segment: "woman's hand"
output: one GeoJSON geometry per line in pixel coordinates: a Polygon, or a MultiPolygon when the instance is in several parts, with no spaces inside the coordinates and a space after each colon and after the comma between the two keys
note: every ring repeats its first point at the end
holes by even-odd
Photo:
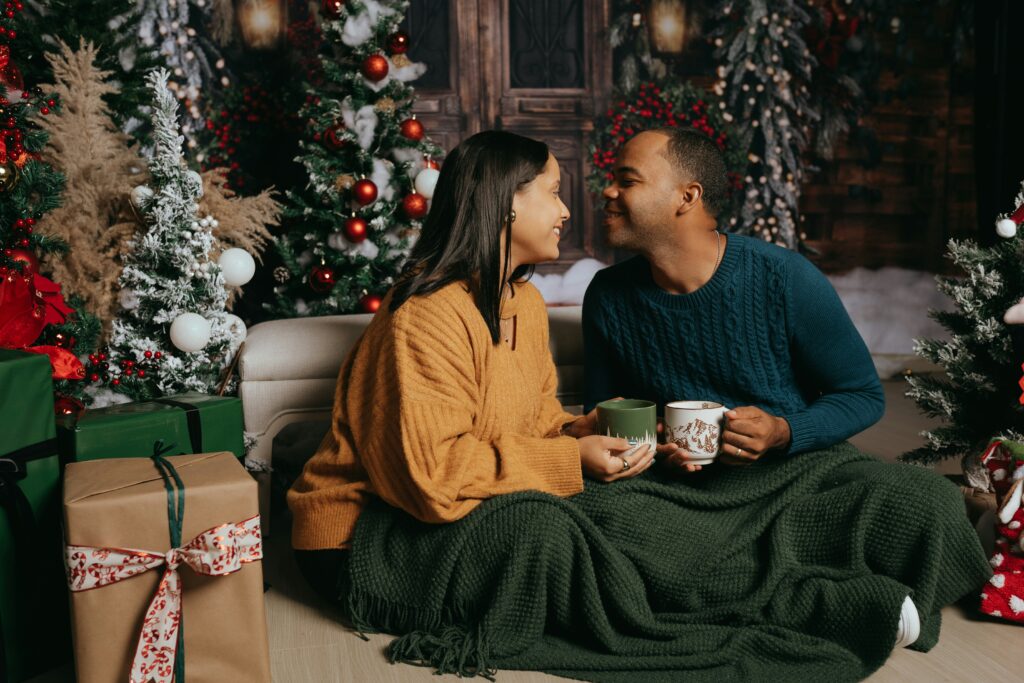
{"type": "MultiPolygon", "coordinates": [[[[595,406],[590,412],[563,426],[562,431],[562,435],[569,436],[579,439],[590,435],[597,434],[597,410],[595,406]]],[[[621,396],[610,400],[622,400],[621,396]]]]}
{"type": "Polygon", "coordinates": [[[623,457],[624,453],[632,448],[626,439],[595,435],[579,438],[578,443],[583,474],[589,478],[606,483],[639,475],[645,471],[654,461],[655,451],[645,445],[631,455],[623,457]]]}

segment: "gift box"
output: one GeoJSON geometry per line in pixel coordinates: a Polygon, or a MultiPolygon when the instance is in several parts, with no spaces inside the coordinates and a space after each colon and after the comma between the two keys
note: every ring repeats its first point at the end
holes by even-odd
{"type": "Polygon", "coordinates": [[[68,624],[60,544],[59,466],[55,433],[51,367],[47,356],[0,348],[0,418],[5,426],[0,431],[0,681],[21,681],[67,660],[70,654],[68,624]]]}
{"type": "Polygon", "coordinates": [[[169,454],[185,454],[230,451],[237,457],[244,456],[242,402],[235,397],[221,397],[190,393],[150,401],[127,403],[86,411],[76,420],[70,416],[57,425],[61,458],[65,463],[105,458],[147,457],[152,454],[154,442],[161,441],[170,448],[169,454]]]}
{"type": "Polygon", "coordinates": [[[170,683],[178,665],[184,667],[175,680],[195,683],[233,681],[270,681],[256,483],[230,452],[157,458],[106,459],[70,464],[66,467],[64,489],[65,550],[71,605],[76,674],[79,683],[98,683],[132,681],[170,683]],[[161,462],[170,463],[174,472],[161,471],[161,462]],[[176,519],[181,523],[174,537],[176,519]]]}

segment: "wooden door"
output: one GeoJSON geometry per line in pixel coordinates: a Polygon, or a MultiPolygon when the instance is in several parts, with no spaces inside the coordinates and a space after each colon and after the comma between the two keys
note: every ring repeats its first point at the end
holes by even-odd
{"type": "Polygon", "coordinates": [[[543,270],[561,270],[582,257],[609,258],[596,217],[595,200],[586,189],[585,178],[589,169],[587,142],[596,114],[606,107],[612,82],[612,68],[607,36],[610,0],[413,0],[406,20],[412,39],[411,58],[428,64],[428,74],[416,85],[418,100],[414,108],[435,140],[446,149],[481,129],[505,129],[545,141],[559,161],[562,175],[562,197],[573,215],[564,232],[559,262],[543,270]]]}

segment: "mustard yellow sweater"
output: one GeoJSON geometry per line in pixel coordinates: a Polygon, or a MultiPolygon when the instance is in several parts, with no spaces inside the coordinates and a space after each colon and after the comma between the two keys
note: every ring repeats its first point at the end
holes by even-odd
{"type": "Polygon", "coordinates": [[[343,364],[338,379],[332,414],[332,427],[287,496],[294,520],[292,540],[294,548],[306,550],[347,547],[362,507],[374,495],[426,522],[441,523],[462,519],[486,498],[524,490],[538,490],[565,497],[582,491],[581,467],[576,439],[559,435],[561,426],[573,419],[555,397],[557,378],[548,345],[548,323],[544,301],[531,284],[517,284],[501,310],[503,319],[513,318],[514,342],[495,345],[466,285],[457,282],[427,296],[410,298],[394,313],[388,312],[389,296],[343,364]]]}

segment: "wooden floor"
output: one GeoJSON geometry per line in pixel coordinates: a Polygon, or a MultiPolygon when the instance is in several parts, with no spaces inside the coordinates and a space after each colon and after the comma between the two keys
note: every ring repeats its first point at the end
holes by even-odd
{"type": "MultiPolygon", "coordinates": [[[[382,653],[389,638],[375,635],[366,643],[340,624],[334,614],[317,606],[315,598],[297,572],[289,547],[285,524],[277,523],[267,545],[266,577],[271,586],[265,597],[270,627],[270,652],[275,683],[425,683],[456,678],[437,678],[427,669],[403,665],[388,665],[382,653]]],[[[969,605],[953,605],[944,609],[942,634],[939,644],[928,654],[905,650],[895,651],[884,667],[868,680],[872,683],[1007,682],[1020,680],[1024,649],[1024,627],[974,617],[969,605]]],[[[888,404],[885,418],[876,426],[854,439],[854,444],[889,461],[921,443],[918,433],[930,424],[903,395],[903,381],[885,382],[888,404]]],[[[534,672],[500,671],[496,679],[501,683],[526,683],[563,680],[534,672]]],[[[36,683],[55,683],[70,680],[68,673],[37,679],[36,683]]],[[[957,472],[956,463],[947,463],[939,471],[957,472]]]]}

